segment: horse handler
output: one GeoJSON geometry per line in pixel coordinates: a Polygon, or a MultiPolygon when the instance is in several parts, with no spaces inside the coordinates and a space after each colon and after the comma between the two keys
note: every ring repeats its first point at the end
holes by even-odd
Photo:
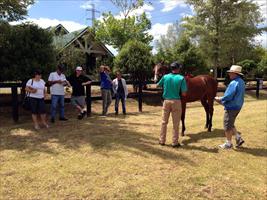
{"type": "Polygon", "coordinates": [[[244,100],[245,88],[245,84],[242,78],[240,77],[244,75],[241,73],[242,69],[242,67],[237,65],[232,65],[230,69],[230,70],[227,71],[231,80],[231,81],[226,90],[223,97],[215,97],[215,101],[216,101],[224,106],[225,110],[224,119],[223,124],[224,122],[224,128],[226,139],[227,139],[225,143],[218,146],[224,149],[229,149],[233,147],[232,142],[232,135],[236,135],[236,147],[240,147],[244,142],[240,135],[237,131],[234,124],[237,117],[242,107],[244,100]]]}
{"type": "Polygon", "coordinates": [[[187,89],[186,82],[183,76],[179,74],[181,65],[176,62],[175,62],[170,65],[171,69],[172,72],[170,74],[164,75],[158,83],[158,86],[163,87],[163,97],[164,99],[162,111],[162,120],[161,131],[159,140],[159,144],[161,145],[165,145],[167,129],[168,122],[170,114],[172,114],[173,127],[173,131],[172,146],[173,147],[175,148],[181,146],[178,142],[179,134],[179,124],[181,119],[181,115],[182,113],[180,92],[181,90],[182,96],[185,96],[186,94],[187,89]]]}

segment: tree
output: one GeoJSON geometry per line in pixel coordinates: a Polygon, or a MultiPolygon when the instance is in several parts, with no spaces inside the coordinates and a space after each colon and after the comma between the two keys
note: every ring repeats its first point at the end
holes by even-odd
{"type": "Polygon", "coordinates": [[[11,26],[4,22],[0,22],[0,30],[5,32],[1,32],[0,39],[0,65],[1,69],[0,77],[0,81],[11,81],[24,80],[30,78],[33,72],[33,70],[37,68],[42,70],[45,78],[52,69],[54,70],[56,65],[56,53],[52,44],[53,41],[52,36],[49,32],[45,30],[40,28],[36,25],[30,24],[23,24],[15,26],[11,26]],[[5,40],[1,40],[2,37],[5,40]]]}
{"type": "Polygon", "coordinates": [[[148,31],[151,27],[151,22],[147,17],[145,13],[144,13],[139,16],[130,16],[131,12],[136,9],[143,5],[143,0],[111,0],[121,11],[124,17],[117,17],[113,15],[109,12],[110,13],[103,13],[103,20],[96,20],[94,24],[94,30],[96,35],[96,39],[110,45],[119,50],[120,50],[125,43],[129,40],[137,40],[142,42],[148,44],[152,41],[153,37],[149,35],[148,31]]]}
{"type": "Polygon", "coordinates": [[[35,2],[33,1],[35,0],[1,0],[0,5],[0,20],[13,21],[24,19],[24,16],[27,15],[27,7],[35,2]]]}
{"type": "Polygon", "coordinates": [[[180,26],[180,22],[178,21],[177,21],[169,26],[168,27],[166,35],[161,35],[159,40],[156,41],[156,46],[157,50],[164,50],[166,51],[170,49],[174,48],[175,45],[179,39],[180,36],[183,30],[184,29],[180,26]]]}
{"type": "Polygon", "coordinates": [[[178,22],[168,27],[167,34],[161,37],[157,44],[157,53],[155,56],[155,63],[161,62],[165,62],[163,63],[169,64],[174,61],[178,61],[183,64],[183,72],[193,73],[195,75],[203,73],[207,71],[207,65],[204,57],[199,47],[187,36],[185,31],[181,28],[178,22]]]}
{"type": "Polygon", "coordinates": [[[139,41],[134,40],[130,40],[124,45],[119,53],[115,59],[114,65],[116,70],[120,70],[124,73],[128,73],[131,75],[131,79],[135,81],[139,80],[143,81],[148,79],[148,77],[152,76],[152,72],[151,59],[152,61],[151,49],[148,45],[139,41]]]}
{"type": "Polygon", "coordinates": [[[257,5],[251,1],[243,0],[186,0],[189,4],[194,6],[195,16],[191,17],[186,17],[184,26],[192,37],[196,38],[206,55],[209,55],[209,62],[214,68],[215,75],[217,78],[217,68],[229,66],[229,63],[235,63],[243,59],[240,53],[248,47],[255,36],[260,33],[261,30],[257,28],[257,25],[262,22],[262,19],[258,5],[257,5]]]}

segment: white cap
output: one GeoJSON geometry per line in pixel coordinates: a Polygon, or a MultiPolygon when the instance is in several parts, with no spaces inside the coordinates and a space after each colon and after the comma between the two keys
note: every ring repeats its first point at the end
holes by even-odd
{"type": "Polygon", "coordinates": [[[76,71],[83,71],[83,68],[81,66],[77,66],[76,69],[76,71]]]}

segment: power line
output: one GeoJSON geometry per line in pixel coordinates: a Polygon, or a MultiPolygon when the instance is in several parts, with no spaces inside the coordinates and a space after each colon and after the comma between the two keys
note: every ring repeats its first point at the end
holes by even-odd
{"type": "Polygon", "coordinates": [[[86,9],[86,12],[91,12],[91,18],[86,18],[86,20],[91,20],[92,21],[92,25],[91,23],[92,27],[93,27],[95,19],[95,13],[99,13],[101,12],[95,9],[95,4],[94,3],[92,3],[88,5],[91,5],[91,8],[90,9],[86,9]]]}

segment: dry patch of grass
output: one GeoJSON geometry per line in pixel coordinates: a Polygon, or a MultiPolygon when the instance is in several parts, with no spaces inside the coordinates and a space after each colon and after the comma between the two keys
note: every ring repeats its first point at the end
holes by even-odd
{"type": "MultiPolygon", "coordinates": [[[[67,115],[71,119],[67,122],[57,122],[48,130],[33,131],[30,117],[23,116],[19,125],[11,122],[1,123],[0,134],[1,149],[0,160],[1,164],[0,175],[0,199],[266,199],[267,191],[267,168],[266,103],[265,99],[257,100],[247,95],[245,105],[237,121],[237,126],[246,141],[244,148],[223,151],[216,147],[224,141],[222,126],[223,108],[216,104],[214,113],[213,130],[210,134],[203,129],[205,121],[204,109],[197,103],[190,104],[187,111],[186,124],[187,128],[186,136],[180,139],[183,145],[180,149],[174,149],[167,145],[163,147],[158,145],[161,116],[161,107],[157,106],[145,105],[143,113],[137,113],[137,103],[133,100],[128,100],[128,113],[126,117],[120,115],[117,117],[112,114],[107,117],[103,118],[96,114],[81,121],[75,119],[76,115],[71,109],[67,109],[67,115]]],[[[100,113],[101,109],[101,102],[94,102],[93,112],[100,113]]],[[[171,122],[168,131],[168,143],[171,143],[171,122]]],[[[7,120],[2,115],[1,120],[7,120]]]]}

